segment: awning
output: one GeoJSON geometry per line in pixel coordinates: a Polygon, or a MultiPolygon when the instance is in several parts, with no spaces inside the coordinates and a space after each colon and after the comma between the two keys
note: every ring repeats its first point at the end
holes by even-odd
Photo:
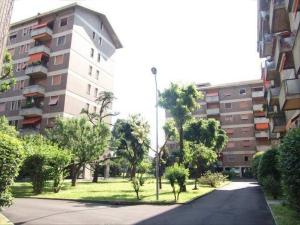
{"type": "Polygon", "coordinates": [[[58,102],[59,96],[52,96],[51,95],[50,100],[48,105],[56,105],[58,102]]]}
{"type": "Polygon", "coordinates": [[[22,123],[24,125],[33,124],[37,123],[41,121],[41,117],[33,117],[29,118],[25,118],[22,123]]]}
{"type": "Polygon", "coordinates": [[[37,54],[33,54],[28,57],[30,57],[28,62],[29,64],[33,62],[41,61],[42,60],[42,56],[46,54],[43,53],[35,53],[37,54]]]}
{"type": "Polygon", "coordinates": [[[218,92],[209,92],[211,93],[207,93],[206,96],[210,96],[213,97],[214,96],[218,96],[218,92]]]}
{"type": "Polygon", "coordinates": [[[42,27],[46,27],[47,25],[47,23],[40,23],[42,24],[38,24],[32,27],[32,29],[37,29],[42,27]]]}
{"type": "Polygon", "coordinates": [[[269,128],[269,124],[267,123],[258,123],[260,124],[256,124],[255,127],[257,130],[265,130],[269,128]]]}

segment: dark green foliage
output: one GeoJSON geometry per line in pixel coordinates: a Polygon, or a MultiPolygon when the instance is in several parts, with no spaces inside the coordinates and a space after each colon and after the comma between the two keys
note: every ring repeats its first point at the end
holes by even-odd
{"type": "Polygon", "coordinates": [[[213,187],[217,187],[221,184],[226,181],[228,177],[227,176],[222,174],[223,173],[213,173],[209,171],[208,171],[201,177],[199,181],[201,184],[205,184],[210,186],[213,187]]]}
{"type": "Polygon", "coordinates": [[[19,167],[20,166],[23,154],[23,147],[20,141],[15,137],[8,134],[3,133],[3,131],[0,131],[0,208],[2,207],[11,205],[12,201],[11,189],[10,188],[13,183],[15,177],[17,176],[19,167]]]}
{"type": "Polygon", "coordinates": [[[268,176],[272,176],[276,181],[280,181],[280,172],[279,168],[278,159],[279,154],[278,149],[274,148],[272,148],[264,153],[261,159],[258,167],[258,171],[257,176],[258,174],[258,180],[261,185],[264,178],[268,176]]]}
{"type": "Polygon", "coordinates": [[[226,170],[221,173],[228,178],[230,180],[237,177],[238,176],[234,171],[230,170],[226,170]]]}
{"type": "Polygon", "coordinates": [[[252,171],[254,177],[257,178],[258,176],[258,167],[261,159],[264,153],[265,152],[257,152],[253,157],[253,159],[251,163],[252,171]]]}
{"type": "Polygon", "coordinates": [[[264,189],[273,196],[274,200],[275,198],[276,200],[281,193],[281,186],[280,181],[276,180],[273,176],[269,175],[262,179],[262,184],[264,189]]]}
{"type": "Polygon", "coordinates": [[[179,200],[179,196],[180,194],[183,190],[186,184],[186,180],[188,179],[189,173],[188,169],[186,169],[182,166],[181,166],[176,163],[172,166],[167,168],[165,174],[166,179],[168,179],[170,183],[173,190],[173,191],[175,202],[179,200]],[[177,191],[176,188],[176,183],[178,186],[177,191]]]}
{"type": "Polygon", "coordinates": [[[300,211],[300,128],[296,128],[298,129],[291,130],[283,139],[279,149],[280,154],[279,158],[281,171],[282,171],[282,179],[283,183],[289,202],[296,207],[296,209],[300,211]]]}

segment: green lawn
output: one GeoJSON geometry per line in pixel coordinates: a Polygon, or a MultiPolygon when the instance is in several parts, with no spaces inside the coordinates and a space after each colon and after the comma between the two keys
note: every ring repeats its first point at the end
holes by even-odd
{"type": "MultiPolygon", "coordinates": [[[[85,182],[83,181],[78,182],[76,187],[72,187],[69,180],[66,181],[62,189],[59,193],[53,193],[51,190],[51,183],[48,184],[44,193],[37,195],[33,195],[31,184],[27,182],[16,182],[12,188],[14,197],[31,197],[54,198],[84,200],[105,201],[126,201],[133,202],[137,201],[136,196],[131,183],[126,179],[116,178],[112,178],[108,180],[102,180],[98,183],[85,182]]],[[[199,185],[199,190],[192,190],[194,186],[193,181],[189,180],[187,184],[187,192],[180,194],[179,203],[183,203],[205,194],[214,190],[215,189],[205,185],[199,185]]],[[[145,184],[141,187],[140,194],[141,200],[139,201],[155,203],[155,179],[148,179],[145,184]]],[[[160,193],[159,203],[170,203],[174,201],[172,190],[170,185],[167,181],[163,181],[163,187],[160,193]]]]}
{"type": "Polygon", "coordinates": [[[270,204],[272,210],[275,217],[275,219],[277,223],[277,225],[300,225],[300,213],[295,211],[295,210],[286,205],[278,204],[270,204]]]}

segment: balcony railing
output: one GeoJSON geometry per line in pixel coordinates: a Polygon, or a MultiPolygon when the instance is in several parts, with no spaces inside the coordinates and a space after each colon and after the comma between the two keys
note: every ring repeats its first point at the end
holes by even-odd
{"type": "Polygon", "coordinates": [[[219,102],[219,96],[206,96],[206,102],[208,103],[219,102]]]}
{"type": "Polygon", "coordinates": [[[272,105],[267,105],[266,110],[266,116],[269,118],[278,113],[278,107],[280,106],[276,105],[274,105],[270,106],[272,105]]]}
{"type": "Polygon", "coordinates": [[[267,95],[267,101],[268,105],[274,105],[278,103],[279,95],[280,91],[280,87],[277,87],[273,88],[269,88],[267,95]]]}
{"type": "Polygon", "coordinates": [[[268,138],[269,137],[269,133],[265,131],[260,131],[262,132],[255,132],[255,137],[258,138],[268,138]]]}
{"type": "MultiPolygon", "coordinates": [[[[266,151],[270,149],[270,146],[268,145],[258,145],[256,147],[258,152],[259,151],[266,151]]],[[[268,136],[269,138],[269,133],[268,136]]]]}
{"type": "Polygon", "coordinates": [[[255,98],[259,98],[264,97],[264,91],[252,91],[252,97],[255,98]]]}
{"type": "Polygon", "coordinates": [[[269,121],[269,119],[264,117],[260,117],[262,118],[254,118],[254,122],[255,124],[264,123],[268,123],[269,121]]]}
{"type": "Polygon", "coordinates": [[[280,107],[281,110],[291,110],[300,109],[300,79],[295,79],[293,80],[286,80],[282,82],[282,86],[281,86],[279,99],[280,107]]]}
{"type": "Polygon", "coordinates": [[[270,61],[266,60],[265,62],[266,74],[266,80],[274,80],[277,75],[279,74],[277,70],[276,69],[276,65],[274,61],[270,61]]]}
{"type": "Polygon", "coordinates": [[[43,96],[45,93],[45,88],[43,86],[39,85],[29,85],[31,86],[24,87],[22,91],[22,94],[26,96],[27,95],[29,95],[34,96],[32,95],[43,96]]]}
{"type": "Polygon", "coordinates": [[[270,7],[270,21],[269,19],[270,24],[270,28],[272,33],[277,33],[286,31],[290,31],[289,23],[288,12],[286,11],[285,0],[271,0],[270,7]]]}
{"type": "Polygon", "coordinates": [[[52,29],[47,26],[47,24],[42,24],[40,25],[39,25],[33,28],[33,30],[31,32],[31,37],[36,40],[43,41],[47,41],[51,39],[53,34],[53,33],[52,29]]]}
{"type": "Polygon", "coordinates": [[[28,65],[25,71],[25,74],[31,76],[46,76],[48,71],[47,63],[44,63],[40,61],[38,62],[33,63],[29,65],[28,65]]]}
{"type": "Polygon", "coordinates": [[[253,107],[253,111],[257,111],[256,112],[258,111],[260,112],[264,111],[263,108],[263,104],[254,104],[253,107]]]}
{"type": "Polygon", "coordinates": [[[31,54],[42,53],[42,52],[48,54],[46,55],[50,55],[50,50],[46,45],[42,44],[38,45],[37,45],[33,47],[30,49],[28,54],[31,55],[31,54]]]}
{"type": "Polygon", "coordinates": [[[283,70],[280,72],[280,76],[281,82],[285,80],[295,79],[295,72],[294,68],[290,69],[287,69],[283,70]]]}
{"type": "Polygon", "coordinates": [[[260,43],[260,57],[262,58],[267,57],[272,55],[273,47],[273,36],[270,34],[264,34],[263,39],[260,43]]]}
{"type": "Polygon", "coordinates": [[[32,106],[27,105],[27,106],[22,107],[19,113],[20,116],[42,116],[42,109],[36,105],[30,105],[32,106]]]}
{"type": "Polygon", "coordinates": [[[278,133],[285,132],[286,121],[285,118],[284,114],[278,115],[278,113],[275,117],[274,115],[270,120],[270,129],[272,133],[278,133]]]}
{"type": "Polygon", "coordinates": [[[276,43],[275,51],[274,56],[274,61],[276,65],[275,65],[277,70],[279,70],[282,63],[283,57],[284,54],[284,62],[283,69],[287,69],[293,67],[293,62],[292,51],[293,45],[295,38],[294,36],[289,36],[291,37],[278,37],[276,43]]]}
{"type": "Polygon", "coordinates": [[[220,113],[220,109],[218,108],[215,108],[211,109],[207,109],[206,111],[207,115],[218,115],[220,113]]]}

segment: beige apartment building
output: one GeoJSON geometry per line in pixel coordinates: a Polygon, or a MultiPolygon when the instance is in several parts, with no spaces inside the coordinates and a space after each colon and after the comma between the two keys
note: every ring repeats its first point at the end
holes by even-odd
{"type": "Polygon", "coordinates": [[[17,83],[12,89],[0,95],[0,115],[6,115],[11,124],[15,125],[21,132],[39,132],[48,127],[52,127],[54,119],[58,116],[71,117],[79,115],[83,108],[87,109],[92,112],[98,112],[99,106],[94,102],[100,91],[113,91],[113,62],[112,57],[116,50],[123,47],[105,15],[77,4],[72,4],[11,24],[7,43],[7,47],[13,57],[15,74],[17,83]]]}
{"type": "Polygon", "coordinates": [[[0,3],[0,71],[2,71],[2,66],[3,54],[6,47],[6,43],[9,30],[9,28],[12,12],[13,4],[14,0],[1,0],[0,3]]]}
{"type": "MultiPolygon", "coordinates": [[[[225,130],[229,138],[227,145],[220,155],[219,166],[223,168],[223,170],[233,170],[243,176],[244,176],[247,171],[250,171],[252,158],[256,152],[267,150],[270,146],[269,135],[269,121],[265,116],[263,109],[263,105],[265,101],[264,97],[263,84],[262,80],[252,80],[218,85],[211,85],[208,83],[197,85],[199,91],[203,93],[204,97],[199,103],[202,107],[193,115],[198,118],[214,118],[221,122],[221,128],[225,130]]],[[[170,143],[171,148],[175,147],[174,143],[170,143]]],[[[171,116],[167,112],[167,117],[171,116]]]]}
{"type": "Polygon", "coordinates": [[[258,34],[258,51],[262,60],[262,79],[264,83],[264,88],[266,101],[265,108],[266,114],[270,121],[270,136],[274,145],[278,144],[280,138],[284,136],[289,129],[300,127],[300,41],[299,22],[300,24],[300,5],[298,0],[258,0],[258,22],[257,26],[258,34]]]}

